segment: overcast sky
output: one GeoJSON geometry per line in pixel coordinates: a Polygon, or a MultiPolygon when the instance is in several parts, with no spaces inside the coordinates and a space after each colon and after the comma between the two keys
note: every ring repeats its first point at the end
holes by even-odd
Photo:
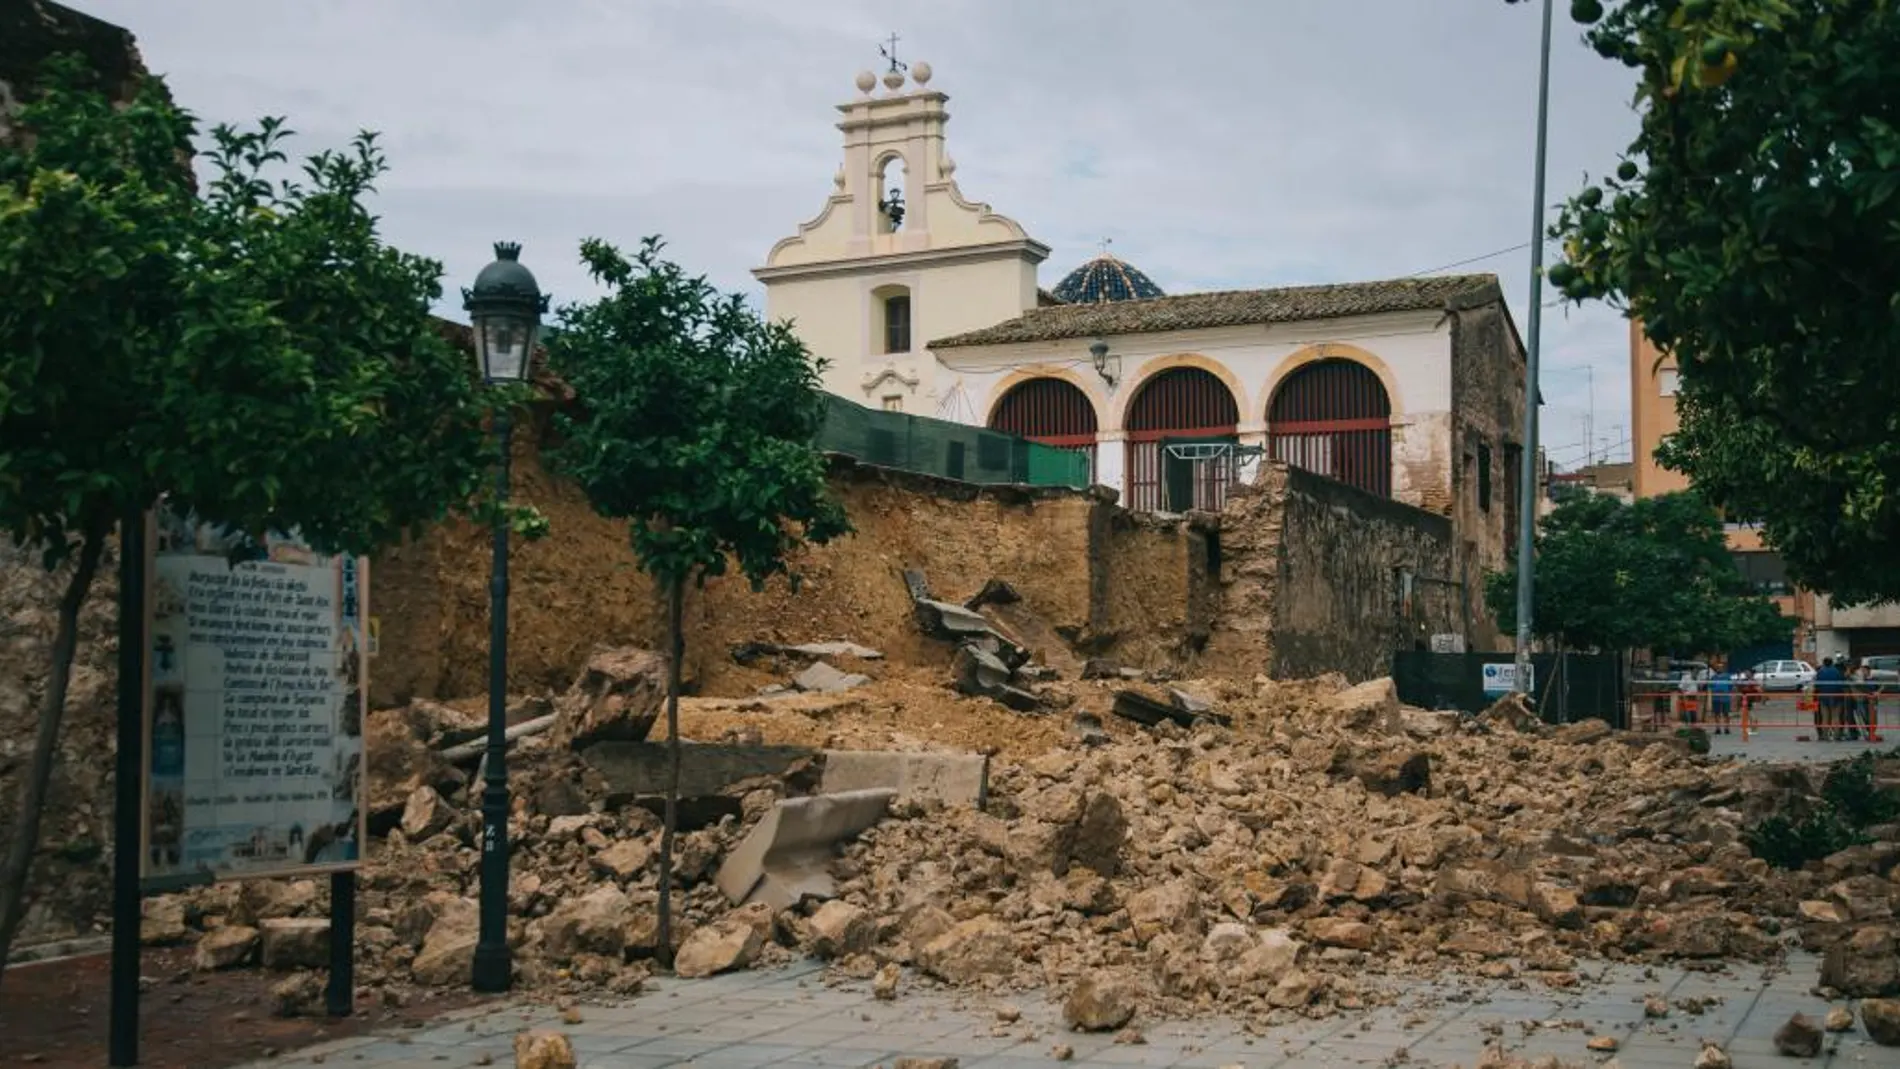
{"type": "MultiPolygon", "coordinates": [[[[703,0],[407,0],[66,0],[137,34],[146,62],[206,124],[287,115],[303,152],[342,145],[359,128],[381,131],[393,166],[375,203],[391,242],[444,261],[451,295],[489,259],[492,240],[511,239],[556,301],[590,295],[575,249],[586,235],[630,245],[648,233],[664,234],[676,259],[725,288],[760,293],[750,273],[774,242],[821,209],[842,154],[833,106],[854,98],[853,75],[878,63],[877,42],[896,31],[900,58],[928,60],[950,101],[949,147],[964,194],[1014,218],[1055,250],[1041,272],[1045,287],[1097,251],[1101,239],[1171,292],[1401,277],[1450,265],[1499,273],[1521,331],[1527,325],[1529,239],[1536,107],[1538,6],[1493,0],[703,0]]],[[[1613,309],[1545,309],[1543,442],[1565,467],[1585,459],[1584,419],[1594,407],[1596,450],[1627,456],[1629,395],[1626,325],[1613,309]]],[[[1629,71],[1590,52],[1559,1],[1553,42],[1549,201],[1614,165],[1635,131],[1629,71]]]]}

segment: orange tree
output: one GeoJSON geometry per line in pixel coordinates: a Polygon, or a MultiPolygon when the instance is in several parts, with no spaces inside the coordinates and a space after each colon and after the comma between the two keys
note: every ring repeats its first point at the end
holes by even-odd
{"type": "Polygon", "coordinates": [[[1680,368],[1679,427],[1660,455],[1728,516],[1759,522],[1797,581],[1851,603],[1900,596],[1900,319],[1895,303],[1900,281],[1900,3],[1874,0],[1577,0],[1572,10],[1597,52],[1636,71],[1641,131],[1614,172],[1570,198],[1553,229],[1566,248],[1548,276],[1572,300],[1604,298],[1621,304],[1680,368]]]}
{"type": "MultiPolygon", "coordinates": [[[[1766,598],[1755,593],[1729,557],[1719,516],[1694,493],[1673,493],[1626,503],[1612,496],[1574,489],[1560,493],[1557,507],[1541,521],[1537,538],[1537,576],[1533,619],[1540,634],[1568,648],[1613,651],[1641,648],[1681,655],[1719,652],[1788,637],[1794,625],[1766,598]]],[[[1506,628],[1515,626],[1515,570],[1487,575],[1486,600],[1506,628]]]]}
{"type": "Polygon", "coordinates": [[[589,240],[581,248],[583,263],[610,292],[594,303],[563,308],[549,352],[551,365],[577,392],[577,411],[558,417],[564,440],[553,455],[557,466],[576,479],[599,514],[630,521],[630,542],[643,567],[667,594],[669,647],[666,709],[669,764],[660,855],[658,953],[671,955],[671,867],[680,776],[678,705],[684,644],[682,625],[685,588],[736,567],[756,589],[788,570],[788,556],[800,543],[823,543],[850,530],[847,518],[826,487],[822,457],[813,446],[827,410],[816,361],[786,323],[766,323],[737,295],[725,295],[661,257],[659,238],[647,238],[631,259],[605,241],[589,240]]]}
{"type": "Polygon", "coordinates": [[[440,265],[384,245],[362,200],[386,166],[372,136],[307,159],[294,183],[264,177],[285,159],[283,124],[211,130],[210,183],[201,197],[190,176],[192,118],[174,107],[158,79],[149,79],[126,106],[115,106],[76,60],[57,60],[43,89],[15,116],[22,135],[0,145],[0,385],[0,530],[43,551],[46,567],[65,569],[48,678],[18,814],[0,859],[0,963],[21,920],[77,639],[77,618],[119,519],[149,508],[165,493],[174,506],[246,534],[293,529],[326,552],[366,553],[474,498],[494,451],[483,429],[484,402],[471,365],[438,335],[428,310],[439,293],[440,265]]]}

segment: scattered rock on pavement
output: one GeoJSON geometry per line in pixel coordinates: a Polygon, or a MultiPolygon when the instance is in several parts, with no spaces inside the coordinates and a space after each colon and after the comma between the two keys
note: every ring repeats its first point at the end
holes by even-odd
{"type": "Polygon", "coordinates": [[[569,1040],[564,1034],[550,1031],[528,1031],[516,1035],[514,1041],[515,1069],[576,1069],[577,1061],[575,1052],[569,1040]]]}
{"type": "Polygon", "coordinates": [[[1859,1005],[1862,1026],[1874,1042],[1884,1046],[1900,1046],[1900,1000],[1886,999],[1862,999],[1859,1005]]]}
{"type": "Polygon", "coordinates": [[[1098,974],[1085,976],[1074,986],[1063,1004],[1063,1019],[1072,1030],[1087,1032],[1109,1032],[1125,1027],[1136,1014],[1139,991],[1133,983],[1124,977],[1098,974]]]}
{"type": "Polygon", "coordinates": [[[869,950],[876,935],[875,921],[866,910],[842,901],[832,900],[822,905],[810,919],[813,953],[822,958],[831,959],[862,953],[869,950]]]}
{"type": "Polygon", "coordinates": [[[1693,1064],[1694,1069],[1732,1069],[1732,1059],[1721,1046],[1705,1042],[1693,1064]]]}
{"type": "Polygon", "coordinates": [[[1854,1027],[1855,1020],[1853,1012],[1845,1007],[1837,1006],[1829,1009],[1824,1021],[1824,1027],[1826,1031],[1836,1033],[1851,1031],[1854,1027]]]}
{"type": "Polygon", "coordinates": [[[891,1001],[897,997],[902,968],[893,962],[880,967],[873,980],[873,996],[880,1001],[891,1001]]]}
{"type": "Polygon", "coordinates": [[[271,1001],[273,1013],[280,1017],[293,1017],[314,1015],[322,1011],[325,993],[325,980],[321,974],[314,972],[300,972],[287,977],[271,987],[271,1001]]]}
{"type": "Polygon", "coordinates": [[[1819,1055],[1824,1038],[1822,1031],[1812,1019],[1803,1014],[1797,1012],[1777,1030],[1773,1038],[1776,1049],[1782,1054],[1793,1057],[1810,1058],[1819,1055]]]}
{"type": "Polygon", "coordinates": [[[682,978],[706,977],[750,965],[758,956],[761,948],[761,937],[757,928],[738,920],[728,920],[694,930],[682,944],[674,960],[674,972],[682,978]]]}

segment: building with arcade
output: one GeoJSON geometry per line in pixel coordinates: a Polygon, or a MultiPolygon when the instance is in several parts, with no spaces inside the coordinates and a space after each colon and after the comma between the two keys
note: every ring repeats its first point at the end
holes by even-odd
{"type": "Polygon", "coordinates": [[[945,135],[947,95],[931,86],[931,68],[922,63],[857,78],[858,96],[839,108],[844,153],[821,211],[773,247],[754,275],[764,284],[768,315],[788,320],[827,366],[826,389],[858,404],[987,427],[1088,454],[1094,482],[1115,488],[1128,509],[1151,512],[1220,511],[1232,486],[1251,480],[1264,457],[1448,518],[1473,568],[1503,568],[1516,529],[1523,450],[1518,436],[1525,395],[1522,345],[1493,274],[1463,274],[1172,295],[1106,248],[1045,289],[1037,273],[1051,251],[1015,220],[964,196],[945,135]]]}

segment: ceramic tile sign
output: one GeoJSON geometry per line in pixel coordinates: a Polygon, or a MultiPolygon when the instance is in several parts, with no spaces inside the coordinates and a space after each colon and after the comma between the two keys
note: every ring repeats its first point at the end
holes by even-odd
{"type": "Polygon", "coordinates": [[[355,868],[365,835],[363,726],[366,712],[367,562],[361,558],[319,555],[293,535],[269,534],[261,543],[160,509],[155,516],[148,569],[143,876],[151,886],[355,868]]]}

